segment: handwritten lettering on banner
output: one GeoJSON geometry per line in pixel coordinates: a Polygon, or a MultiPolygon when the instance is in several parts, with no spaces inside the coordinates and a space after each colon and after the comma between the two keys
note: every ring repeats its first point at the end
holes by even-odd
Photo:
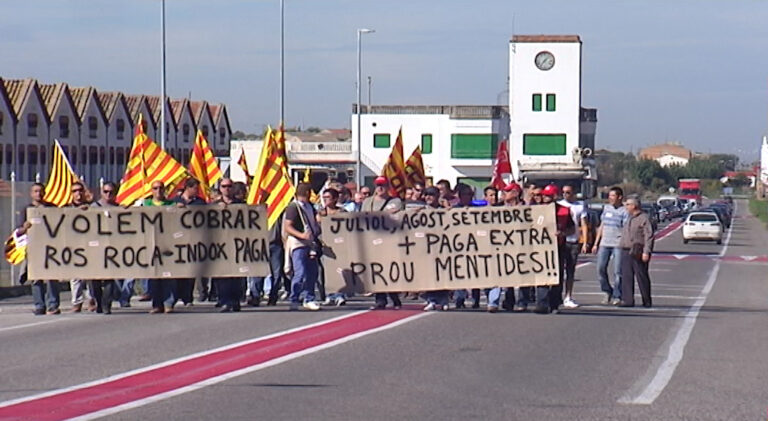
{"type": "Polygon", "coordinates": [[[422,210],[402,212],[394,215],[382,212],[370,212],[339,214],[324,219],[322,223],[323,237],[327,247],[323,260],[326,276],[326,288],[331,291],[352,292],[386,292],[473,288],[557,285],[559,270],[554,205],[459,208],[447,210],[422,210]]]}
{"type": "Polygon", "coordinates": [[[74,278],[87,279],[155,278],[188,278],[202,276],[263,276],[269,273],[268,238],[265,208],[234,204],[226,207],[218,205],[180,207],[137,207],[133,208],[107,207],[82,209],[28,208],[27,218],[33,225],[29,230],[28,259],[29,279],[65,280],[74,278]]]}

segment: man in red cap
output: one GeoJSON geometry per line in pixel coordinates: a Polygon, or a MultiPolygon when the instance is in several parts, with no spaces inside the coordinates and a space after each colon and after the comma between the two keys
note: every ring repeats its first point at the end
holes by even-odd
{"type": "MultiPolygon", "coordinates": [[[[395,213],[401,211],[403,207],[401,199],[397,197],[391,197],[389,194],[389,182],[385,176],[379,176],[374,180],[375,190],[374,195],[365,199],[361,207],[361,211],[366,212],[383,212],[395,213]]],[[[388,295],[392,301],[394,309],[399,309],[402,305],[397,293],[376,293],[375,296],[376,303],[373,309],[382,309],[386,308],[388,295]]]]}
{"type": "MultiPolygon", "coordinates": [[[[545,314],[551,312],[557,312],[559,307],[563,303],[562,294],[564,274],[565,267],[564,256],[567,251],[565,247],[566,243],[566,236],[575,233],[575,226],[569,208],[556,203],[555,204],[558,250],[560,265],[559,284],[550,288],[544,287],[537,287],[537,304],[535,312],[545,314]],[[545,294],[541,288],[549,289],[549,295],[545,294]]],[[[556,201],[559,196],[559,188],[553,184],[548,184],[542,191],[542,200],[543,204],[548,204],[556,201]]]]}

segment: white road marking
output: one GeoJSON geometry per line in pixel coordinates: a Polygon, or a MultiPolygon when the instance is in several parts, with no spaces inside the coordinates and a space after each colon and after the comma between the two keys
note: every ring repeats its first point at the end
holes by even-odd
{"type": "Polygon", "coordinates": [[[0,332],[5,331],[13,330],[28,327],[41,325],[53,323],[65,320],[67,319],[59,318],[57,319],[37,322],[19,325],[1,328],[0,327],[0,332]]]}
{"type": "MultiPolygon", "coordinates": [[[[623,404],[650,405],[656,400],[666,387],[673,376],[684,354],[684,350],[694,327],[701,308],[704,304],[716,281],[720,267],[720,261],[718,258],[701,293],[701,297],[693,304],[685,314],[682,323],[674,336],[661,347],[669,344],[666,352],[660,350],[659,354],[665,356],[664,360],[657,366],[653,364],[645,375],[637,381],[629,391],[616,402],[623,404]]],[[[731,239],[733,223],[728,231],[727,237],[719,256],[725,255],[731,239]]],[[[738,207],[734,206],[734,214],[738,207]]]]}
{"type": "MultiPolygon", "coordinates": [[[[368,335],[396,327],[436,312],[426,312],[418,314],[372,329],[363,331],[329,342],[279,357],[262,363],[214,377],[205,380],[191,385],[146,398],[69,419],[81,421],[97,419],[109,415],[136,408],[196,390],[240,376],[274,366],[307,355],[343,344],[368,335]]],[[[290,332],[307,328],[308,326],[319,325],[350,316],[340,317],[270,335],[266,337],[278,336],[290,332]]],[[[193,358],[193,355],[174,360],[179,361],[193,358]]],[[[231,348],[237,344],[233,344],[219,349],[231,348]]],[[[199,354],[211,353],[216,350],[211,350],[199,354]]],[[[356,312],[352,315],[360,314],[356,312]]],[[[244,342],[252,342],[252,340],[244,342]]]]}
{"type": "MultiPolygon", "coordinates": [[[[701,295],[697,296],[690,296],[668,295],[662,295],[652,294],[652,298],[657,298],[680,299],[699,299],[703,297],[701,295]]],[[[574,292],[573,295],[590,295],[603,296],[607,293],[603,292],[574,292]]],[[[641,295],[637,292],[634,297],[640,297],[641,295]]]]}

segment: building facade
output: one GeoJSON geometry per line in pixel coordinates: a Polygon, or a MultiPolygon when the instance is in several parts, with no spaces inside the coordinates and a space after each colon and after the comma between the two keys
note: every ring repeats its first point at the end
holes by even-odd
{"type": "MultiPolygon", "coordinates": [[[[9,179],[13,171],[18,181],[47,181],[50,152],[55,139],[59,141],[75,172],[83,178],[88,185],[95,186],[102,180],[120,181],[129,157],[135,129],[139,116],[143,116],[146,134],[160,145],[159,133],[161,106],[160,96],[128,95],[118,92],[100,92],[92,87],[70,87],[66,83],[42,84],[33,79],[14,80],[0,79],[0,180],[9,179]]],[[[164,104],[166,112],[166,149],[175,159],[187,165],[198,127],[209,132],[208,139],[217,157],[228,157],[231,130],[225,104],[210,104],[206,101],[168,100],[164,104]]]]}

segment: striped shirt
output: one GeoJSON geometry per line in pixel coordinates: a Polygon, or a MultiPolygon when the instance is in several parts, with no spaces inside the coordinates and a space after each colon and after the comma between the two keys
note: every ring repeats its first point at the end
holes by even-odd
{"type": "Polygon", "coordinates": [[[621,206],[617,208],[610,204],[605,204],[601,215],[602,235],[600,246],[609,247],[617,247],[619,246],[622,234],[622,230],[629,218],[628,214],[625,207],[621,206]]]}

